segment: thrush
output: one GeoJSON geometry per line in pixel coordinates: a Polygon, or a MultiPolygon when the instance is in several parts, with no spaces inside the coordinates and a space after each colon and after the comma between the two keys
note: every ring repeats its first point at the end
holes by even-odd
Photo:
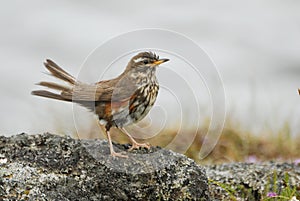
{"type": "Polygon", "coordinates": [[[143,119],[148,113],[155,102],[159,91],[159,85],[156,76],[156,67],[165,62],[169,61],[169,59],[160,59],[155,53],[149,52],[142,52],[132,57],[124,70],[120,75],[113,79],[105,80],[92,84],[81,82],[64,70],[51,60],[49,58],[43,63],[51,75],[67,83],[69,85],[64,85],[52,82],[44,81],[37,84],[57,91],[57,93],[44,90],[38,90],[32,91],[33,95],[69,102],[74,102],[88,109],[97,115],[99,125],[104,129],[109,142],[110,152],[111,156],[124,157],[128,155],[116,152],[113,147],[110,130],[113,126],[117,128],[127,135],[132,145],[129,151],[143,147],[150,149],[149,143],[138,143],[123,127],[137,122],[143,119]]]}

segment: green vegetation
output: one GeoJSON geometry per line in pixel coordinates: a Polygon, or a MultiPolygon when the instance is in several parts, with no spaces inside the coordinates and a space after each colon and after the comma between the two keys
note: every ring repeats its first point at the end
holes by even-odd
{"type": "MultiPolygon", "coordinates": [[[[300,193],[296,186],[293,186],[290,184],[289,177],[288,173],[284,173],[286,174],[282,180],[278,179],[276,171],[272,174],[274,175],[270,175],[269,180],[265,187],[263,192],[257,192],[257,197],[259,197],[261,201],[288,201],[286,200],[296,201],[300,197],[300,193]]],[[[218,182],[215,181],[211,179],[209,179],[209,183],[212,184],[216,185],[220,187],[225,190],[225,192],[229,195],[229,199],[234,201],[239,199],[237,199],[237,197],[242,198],[246,198],[249,200],[257,200],[257,198],[253,197],[253,194],[252,189],[247,188],[243,185],[235,186],[235,188],[232,188],[232,186],[218,182]]]]}

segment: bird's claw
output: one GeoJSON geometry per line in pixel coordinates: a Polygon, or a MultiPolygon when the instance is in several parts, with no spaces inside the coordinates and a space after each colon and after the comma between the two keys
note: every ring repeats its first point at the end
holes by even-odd
{"type": "Polygon", "coordinates": [[[148,143],[133,143],[131,147],[128,151],[131,151],[135,149],[139,149],[140,147],[148,149],[150,149],[151,145],[148,143]]]}
{"type": "Polygon", "coordinates": [[[114,157],[127,158],[128,158],[128,155],[122,153],[116,152],[112,151],[114,152],[111,152],[111,156],[114,157]]]}

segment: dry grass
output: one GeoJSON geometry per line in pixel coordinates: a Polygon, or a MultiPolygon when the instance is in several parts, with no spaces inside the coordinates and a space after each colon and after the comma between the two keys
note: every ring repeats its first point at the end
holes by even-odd
{"type": "MultiPolygon", "coordinates": [[[[207,132],[207,128],[200,129],[196,134],[186,131],[183,138],[176,143],[172,142],[177,135],[177,130],[167,129],[164,130],[154,137],[147,140],[149,142],[153,145],[163,147],[169,146],[168,148],[178,152],[182,146],[187,146],[188,141],[193,139],[192,143],[186,151],[185,155],[199,163],[204,164],[215,164],[233,162],[254,162],[274,160],[291,162],[297,159],[300,160],[300,134],[296,136],[292,137],[290,133],[289,127],[287,124],[281,129],[276,132],[270,130],[261,132],[259,135],[246,131],[237,126],[233,126],[227,124],[223,130],[221,135],[216,145],[211,153],[205,158],[201,160],[199,158],[199,153],[205,136],[207,132]]],[[[121,143],[129,143],[128,138],[115,129],[112,129],[112,136],[115,141],[121,143]]],[[[95,135],[95,133],[99,133],[99,128],[94,128],[92,132],[94,137],[91,138],[99,138],[99,134],[95,135]]],[[[102,134],[101,138],[105,138],[102,134]]]]}

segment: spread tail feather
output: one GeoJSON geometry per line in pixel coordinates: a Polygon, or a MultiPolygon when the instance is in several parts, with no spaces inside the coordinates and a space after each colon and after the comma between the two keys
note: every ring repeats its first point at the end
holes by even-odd
{"type": "Polygon", "coordinates": [[[69,83],[72,86],[66,86],[52,82],[41,82],[37,84],[48,88],[60,91],[60,94],[49,92],[51,91],[42,90],[32,91],[31,94],[33,95],[59,100],[68,101],[72,101],[72,95],[71,98],[61,96],[62,92],[67,92],[72,94],[72,90],[75,84],[77,84],[76,79],[71,75],[64,70],[51,60],[47,59],[44,63],[45,67],[48,69],[52,76],[53,76],[64,81],[69,83]]]}
{"type": "Polygon", "coordinates": [[[34,95],[43,97],[48,98],[59,100],[68,101],[72,101],[72,100],[64,98],[59,94],[57,94],[44,90],[35,90],[37,91],[32,91],[31,94],[34,95]]]}
{"type": "Polygon", "coordinates": [[[66,86],[52,82],[47,82],[43,81],[36,84],[42,86],[59,91],[61,91],[59,93],[55,93],[44,90],[40,90],[32,91],[31,94],[34,95],[43,97],[48,98],[66,101],[72,101],[72,96],[68,97],[64,97],[61,95],[63,92],[72,94],[73,87],[77,84],[76,79],[71,75],[64,70],[51,60],[47,59],[44,63],[45,67],[48,69],[52,76],[53,76],[64,81],[69,83],[70,85],[71,86],[66,86]]]}
{"type": "Polygon", "coordinates": [[[48,88],[57,90],[62,91],[69,91],[73,90],[69,87],[58,84],[57,83],[49,82],[42,81],[42,82],[37,83],[37,85],[43,86],[48,88]]]}
{"type": "Polygon", "coordinates": [[[84,84],[78,81],[71,75],[65,71],[55,63],[48,59],[44,63],[45,67],[48,69],[52,76],[53,76],[70,84],[69,86],[64,86],[64,85],[52,82],[44,81],[37,83],[37,85],[43,86],[58,91],[58,93],[54,93],[46,90],[36,90],[31,92],[32,95],[53,99],[71,102],[75,102],[91,110],[93,110],[95,106],[95,103],[94,96],[87,95],[83,96],[80,96],[81,94],[77,92],[76,94],[76,88],[77,86],[77,91],[81,91],[92,92],[91,94],[93,95],[94,94],[96,90],[95,86],[92,86],[84,84]],[[75,92],[75,98],[73,97],[74,95],[74,90],[75,92]]]}
{"type": "Polygon", "coordinates": [[[73,85],[75,85],[76,81],[76,79],[71,75],[65,71],[54,62],[52,60],[48,59],[44,63],[45,66],[53,76],[69,83],[73,85]]]}
{"type": "MultiPolygon", "coordinates": [[[[32,91],[31,94],[34,95],[47,98],[59,100],[71,102],[73,101],[72,99],[65,97],[61,96],[63,95],[53,93],[45,90],[35,90],[37,91],[32,91]]],[[[96,103],[93,101],[84,101],[76,100],[73,102],[75,102],[83,106],[92,111],[94,111],[97,103],[96,103]]]]}

